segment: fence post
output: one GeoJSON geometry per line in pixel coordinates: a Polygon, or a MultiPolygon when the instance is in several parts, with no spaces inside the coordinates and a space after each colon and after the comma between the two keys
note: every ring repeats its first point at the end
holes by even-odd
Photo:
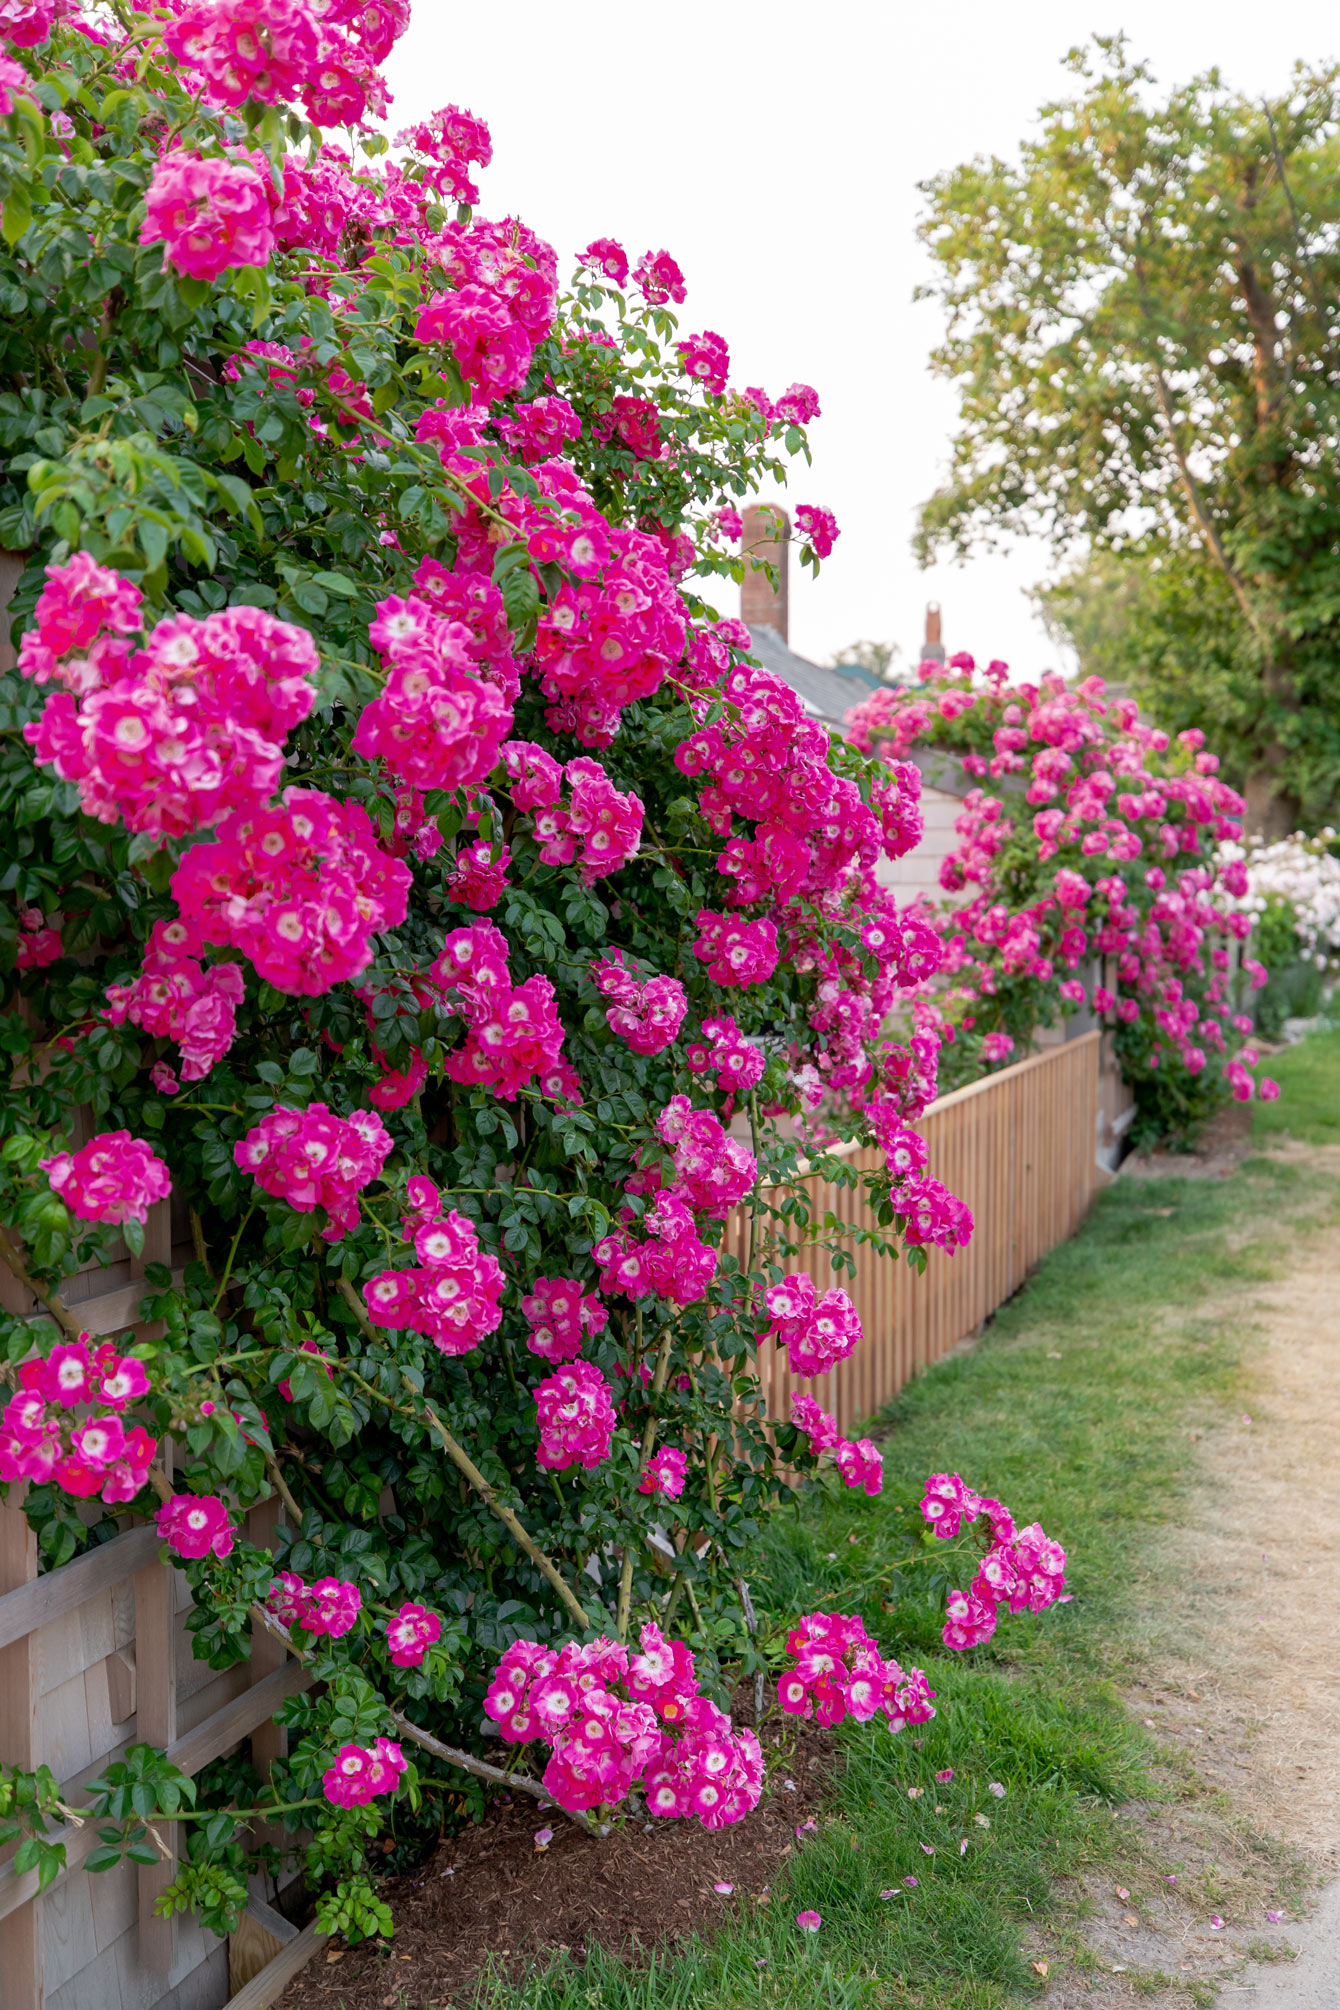
{"type": "MultiPolygon", "coordinates": [[[[163,1749],[176,1739],[175,1602],[175,1574],[171,1566],[156,1561],[134,1576],[137,1682],[137,1739],[163,1749]]],[[[159,1831],[171,1854],[150,1866],[141,1866],[138,1871],[140,1960],[146,1968],[164,1972],[172,1968],[176,1952],[176,1921],[155,1914],[155,1901],[176,1875],[177,1825],[172,1822],[159,1831]]]]}
{"type": "MultiPolygon", "coordinates": [[[[38,1765],[39,1639],[33,1632],[0,1651],[0,1762],[30,1771],[38,1765]]],[[[0,1921],[0,1997],[15,2010],[41,2010],[43,1991],[41,1927],[38,1903],[32,1899],[0,1921]]],[[[15,1486],[0,1510],[0,1593],[15,1590],[38,1575],[37,1541],[23,1513],[22,1499],[27,1487],[15,1486]]]]}

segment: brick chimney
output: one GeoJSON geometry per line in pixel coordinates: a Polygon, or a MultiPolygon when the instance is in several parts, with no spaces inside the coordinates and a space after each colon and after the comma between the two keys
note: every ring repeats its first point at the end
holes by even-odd
{"type": "Polygon", "coordinates": [[[941,611],[939,602],[929,602],[926,607],[924,640],[920,660],[944,663],[946,659],[942,638],[941,611]]]}
{"type": "Polygon", "coordinates": [[[787,642],[789,612],[788,575],[790,520],[786,512],[777,505],[750,505],[742,511],[743,527],[742,551],[746,568],[741,590],[741,617],[746,624],[770,626],[787,642]],[[769,562],[777,568],[780,580],[775,591],[762,564],[750,565],[751,558],[769,562]]]}

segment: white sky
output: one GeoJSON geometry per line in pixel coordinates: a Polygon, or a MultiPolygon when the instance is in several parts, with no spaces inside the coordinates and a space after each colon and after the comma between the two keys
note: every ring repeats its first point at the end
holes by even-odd
{"type": "Polygon", "coordinates": [[[760,384],[775,396],[796,379],[816,386],[824,409],[811,431],[814,470],[793,473],[787,500],[833,508],[843,535],[817,581],[792,569],[791,642],[819,660],[859,637],[896,640],[914,662],[927,598],[943,602],[946,646],[1006,658],[1020,676],[1038,672],[1055,656],[1023,593],[1049,572],[1050,554],[1041,542],[921,573],[909,551],[915,509],[942,478],[955,410],[953,389],[929,376],[925,359],[940,329],[939,309],[910,297],[929,265],[915,238],[919,180],[981,152],[1011,156],[1042,102],[1071,86],[1059,59],[1089,34],[1122,31],[1166,86],[1218,64],[1229,84],[1254,94],[1282,89],[1294,60],[1326,61],[1340,53],[1335,5],[1295,0],[1276,16],[1238,0],[1029,0],[1010,8],[988,0],[887,7],[842,0],[670,0],[588,0],[569,10],[550,0],[471,6],[416,0],[413,24],[388,63],[393,128],[454,101],[490,122],[495,162],[481,177],[482,215],[519,214],[558,250],[561,275],[592,236],[616,236],[632,256],[665,246],[686,273],[683,331],[716,330],[730,343],[733,384],[760,384]]]}

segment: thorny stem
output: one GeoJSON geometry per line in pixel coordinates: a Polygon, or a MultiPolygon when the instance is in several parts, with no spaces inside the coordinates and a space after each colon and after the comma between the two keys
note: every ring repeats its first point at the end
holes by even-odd
{"type": "MultiPolygon", "coordinates": [[[[427,1418],[447,1453],[464,1477],[508,1529],[514,1540],[548,1580],[577,1624],[585,1631],[592,1630],[592,1622],[569,1585],[544,1551],[535,1543],[514,1512],[501,1498],[407,1375],[402,1373],[402,1385],[422,1408],[418,1412],[389,1402],[388,1398],[352,1370],[348,1370],[366,1391],[401,1414],[427,1418]]],[[[337,1284],[366,1338],[375,1344],[378,1338],[350,1281],[342,1277],[337,1284]]]]}
{"type": "MultiPolygon", "coordinates": [[[[404,1736],[434,1756],[492,1783],[517,1787],[538,1799],[552,1799],[542,1783],[526,1775],[510,1774],[462,1750],[442,1743],[394,1707],[388,1705],[388,1714],[404,1736]]],[[[254,1603],[250,1609],[253,1619],[283,1644],[300,1663],[309,1666],[314,1656],[294,1642],[290,1630],[263,1606],[254,1603]]],[[[570,1820],[590,1833],[601,1835],[608,1833],[607,1826],[596,1827],[583,1812],[564,1810],[570,1820]]]]}
{"type": "Polygon", "coordinates": [[[272,1453],[265,1453],[265,1467],[271,1482],[288,1511],[296,1529],[301,1529],[303,1518],[302,1511],[284,1479],[277,1460],[272,1453]]]}
{"type": "Polygon", "coordinates": [[[216,1311],[228,1286],[233,1264],[242,1235],[255,1209],[253,1204],[242,1217],[233,1239],[219,1284],[211,1306],[211,1311],[216,1311]]]}
{"type": "Polygon", "coordinates": [[[201,1215],[192,1207],[188,1210],[193,1247],[196,1260],[207,1270],[209,1270],[208,1254],[201,1215]]]}
{"type": "Polygon", "coordinates": [[[65,1334],[72,1340],[79,1340],[82,1330],[77,1321],[65,1305],[58,1292],[48,1289],[34,1277],[16,1248],[7,1229],[0,1228],[0,1256],[16,1279],[29,1290],[51,1315],[65,1334]]]}
{"type": "MultiPolygon", "coordinates": [[[[668,1377],[671,1349],[671,1334],[667,1331],[661,1346],[650,1393],[652,1408],[644,1430],[641,1451],[641,1464],[644,1469],[654,1449],[658,1421],[655,1409],[655,1398],[663,1392],[668,1377]]],[[[633,1543],[625,1546],[622,1562],[617,1611],[617,1637],[622,1642],[626,1640],[630,1621],[634,1550],[633,1543]]],[[[636,1312],[639,1362],[642,1350],[642,1311],[639,1303],[636,1312]]]]}

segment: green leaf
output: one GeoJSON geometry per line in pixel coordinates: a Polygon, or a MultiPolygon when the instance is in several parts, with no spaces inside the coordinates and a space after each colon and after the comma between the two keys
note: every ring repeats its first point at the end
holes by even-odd
{"type": "Polygon", "coordinates": [[[31,196],[26,184],[19,182],[13,185],[6,197],[0,219],[0,227],[7,243],[12,247],[18,242],[32,222],[31,196]]]}

